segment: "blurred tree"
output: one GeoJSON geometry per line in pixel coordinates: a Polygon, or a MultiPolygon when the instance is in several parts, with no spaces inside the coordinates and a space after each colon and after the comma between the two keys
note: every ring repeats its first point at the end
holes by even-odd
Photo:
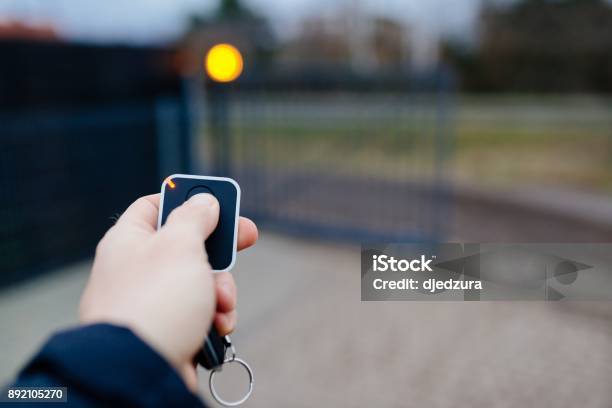
{"type": "Polygon", "coordinates": [[[480,15],[480,36],[478,46],[471,49],[452,42],[444,43],[443,56],[458,68],[465,89],[473,91],[597,92],[612,92],[612,7],[606,0],[521,0],[510,4],[486,3],[480,15]]]}
{"type": "Polygon", "coordinates": [[[216,16],[218,19],[231,18],[238,18],[253,17],[253,13],[247,8],[243,6],[240,0],[221,0],[216,12],[216,16]]]}

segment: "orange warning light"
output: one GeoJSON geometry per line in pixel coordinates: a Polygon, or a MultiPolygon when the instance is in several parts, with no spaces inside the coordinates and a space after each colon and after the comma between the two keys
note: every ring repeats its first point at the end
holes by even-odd
{"type": "Polygon", "coordinates": [[[237,79],[242,72],[244,63],[242,56],[239,50],[231,44],[224,43],[213,46],[208,52],[205,59],[205,68],[208,75],[213,81],[225,83],[231,82],[237,79]]]}
{"type": "Polygon", "coordinates": [[[176,185],[172,180],[173,179],[167,178],[166,180],[166,184],[172,189],[173,189],[177,186],[176,185]]]}

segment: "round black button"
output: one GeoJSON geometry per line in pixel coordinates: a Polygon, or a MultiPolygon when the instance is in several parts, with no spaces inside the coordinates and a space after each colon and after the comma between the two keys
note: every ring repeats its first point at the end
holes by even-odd
{"type": "Polygon", "coordinates": [[[187,200],[193,196],[197,194],[206,193],[210,194],[214,196],[213,192],[207,187],[203,186],[197,186],[195,187],[194,187],[188,192],[185,200],[187,200]]]}

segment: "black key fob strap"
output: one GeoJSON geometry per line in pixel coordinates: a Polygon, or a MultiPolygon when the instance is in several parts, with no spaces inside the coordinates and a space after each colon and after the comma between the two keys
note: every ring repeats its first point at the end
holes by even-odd
{"type": "Polygon", "coordinates": [[[211,370],[220,367],[225,362],[225,358],[228,347],[231,347],[231,341],[228,336],[224,337],[220,336],[215,326],[213,325],[210,330],[206,339],[203,347],[197,354],[195,358],[196,362],[206,369],[211,370]]]}

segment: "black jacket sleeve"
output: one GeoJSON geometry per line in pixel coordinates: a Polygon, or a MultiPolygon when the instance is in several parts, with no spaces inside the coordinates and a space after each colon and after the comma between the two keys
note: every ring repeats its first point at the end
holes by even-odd
{"type": "Polygon", "coordinates": [[[60,386],[67,387],[67,401],[69,406],[93,406],[97,405],[144,406],[148,407],[169,406],[203,407],[202,401],[188,390],[176,371],[155,351],[128,329],[106,324],[98,324],[69,330],[57,334],[50,338],[30,363],[22,370],[13,386],[19,387],[32,386],[60,386]]]}

